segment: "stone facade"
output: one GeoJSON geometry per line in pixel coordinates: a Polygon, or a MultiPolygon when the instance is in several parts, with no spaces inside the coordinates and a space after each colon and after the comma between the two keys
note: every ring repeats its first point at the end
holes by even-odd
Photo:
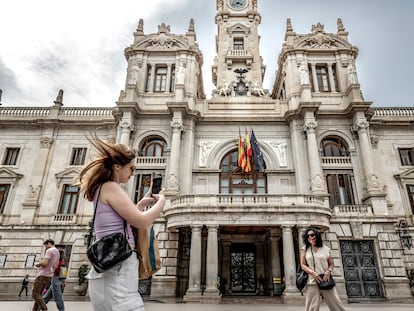
{"type": "Polygon", "coordinates": [[[139,21],[132,44],[124,50],[128,65],[125,86],[113,108],[65,108],[62,90],[51,107],[0,107],[0,189],[1,193],[0,236],[0,295],[16,292],[24,275],[36,276],[32,261],[37,262],[41,256],[43,239],[53,238],[58,245],[66,248],[70,265],[68,283],[76,284],[77,267],[87,262],[84,239],[93,211],[91,204],[78,195],[78,189],[72,185],[82,165],[94,155],[85,136],[94,132],[101,138],[130,145],[138,151],[135,179],[124,188],[137,201],[143,192],[145,176],[154,172],[162,174],[167,193],[167,206],[155,225],[162,258],[162,267],[145,290],[154,298],[182,296],[185,301],[219,301],[223,295],[281,295],[287,303],[302,298],[294,283],[302,234],[310,224],[322,230],[326,244],[330,247],[335,266],[334,273],[340,297],[351,300],[366,299],[412,300],[405,269],[414,269],[414,248],[401,244],[414,232],[414,108],[375,108],[362,96],[355,63],[359,50],[348,41],[348,34],[339,18],[336,33],[327,33],[321,23],[314,24],[309,34],[296,34],[289,18],[286,24],[286,35],[280,52],[273,90],[263,89],[262,83],[266,68],[260,56],[258,27],[261,20],[257,0],[233,1],[217,0],[217,52],[212,70],[215,89],[208,99],[204,93],[202,74],[203,57],[197,43],[194,21],[190,20],[187,34],[173,34],[169,25],[160,24],[156,33],[145,34],[143,20],[139,21]],[[245,171],[236,163],[239,140],[251,139],[251,129],[256,136],[265,168],[260,170],[256,148],[251,171],[245,171]]]}

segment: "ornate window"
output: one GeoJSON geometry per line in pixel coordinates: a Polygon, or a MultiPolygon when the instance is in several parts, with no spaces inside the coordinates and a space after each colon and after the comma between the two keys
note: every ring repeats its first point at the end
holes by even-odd
{"type": "Polygon", "coordinates": [[[401,162],[402,165],[405,166],[413,166],[414,152],[414,148],[400,148],[398,149],[401,162]]]}
{"type": "Polygon", "coordinates": [[[157,92],[162,92],[166,91],[167,73],[167,67],[165,66],[158,66],[156,67],[155,76],[155,86],[154,91],[157,92]]]}
{"type": "Polygon", "coordinates": [[[234,38],[233,41],[233,49],[236,50],[244,50],[244,42],[243,38],[234,38]]]}
{"type": "Polygon", "coordinates": [[[163,156],[165,147],[166,147],[166,143],[160,138],[156,137],[152,137],[145,141],[145,142],[142,147],[141,155],[143,156],[152,157],[159,157],[163,156]]]}
{"type": "Polygon", "coordinates": [[[10,188],[10,184],[0,184],[0,213],[1,215],[4,211],[8,195],[10,188]]]}
{"type": "Polygon", "coordinates": [[[84,165],[86,156],[87,148],[73,148],[72,151],[72,153],[70,161],[70,165],[84,165]]]}
{"type": "Polygon", "coordinates": [[[150,173],[144,173],[142,174],[136,175],[135,180],[136,180],[136,184],[134,194],[134,202],[136,203],[141,199],[142,199],[147,192],[151,184],[151,180],[152,174],[150,173]]]}
{"type": "Polygon", "coordinates": [[[79,190],[80,190],[78,186],[65,185],[64,184],[63,189],[62,197],[59,209],[59,214],[76,214],[77,206],[79,195],[79,190]]]}
{"type": "Polygon", "coordinates": [[[336,205],[351,205],[355,204],[354,200],[352,182],[353,182],[351,174],[327,174],[326,179],[328,190],[330,197],[329,199],[331,208],[332,208],[336,205]]]}
{"type": "Polygon", "coordinates": [[[6,150],[2,165],[15,165],[17,164],[17,160],[20,152],[20,148],[18,147],[7,147],[6,150]]]}
{"type": "Polygon", "coordinates": [[[328,157],[348,157],[349,155],[348,147],[346,143],[342,138],[334,136],[330,136],[325,138],[321,141],[321,147],[323,155],[323,156],[328,157]]]}
{"type": "Polygon", "coordinates": [[[330,90],[329,79],[328,74],[328,70],[327,65],[316,65],[315,67],[317,80],[318,90],[318,91],[323,92],[329,92],[330,90]]]}
{"type": "Polygon", "coordinates": [[[219,190],[221,194],[263,194],[267,193],[267,186],[266,179],[264,173],[255,172],[247,173],[243,172],[238,166],[238,156],[237,149],[229,153],[223,158],[221,163],[220,184],[220,190],[219,190]]]}

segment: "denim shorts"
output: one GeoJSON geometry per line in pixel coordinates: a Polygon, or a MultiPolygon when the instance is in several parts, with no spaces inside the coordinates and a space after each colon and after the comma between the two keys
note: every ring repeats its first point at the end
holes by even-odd
{"type": "Polygon", "coordinates": [[[138,291],[138,258],[132,254],[131,256],[109,270],[102,273],[98,273],[92,268],[86,277],[89,279],[89,293],[91,302],[95,311],[144,311],[144,307],[142,298],[138,291]]]}

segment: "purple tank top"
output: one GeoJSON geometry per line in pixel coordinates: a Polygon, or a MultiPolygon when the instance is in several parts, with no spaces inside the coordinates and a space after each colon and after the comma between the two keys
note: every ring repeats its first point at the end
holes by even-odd
{"type": "MultiPolygon", "coordinates": [[[[98,200],[97,208],[94,226],[95,233],[96,235],[96,239],[99,239],[110,234],[118,232],[124,233],[124,221],[122,217],[110,206],[100,201],[97,197],[98,190],[95,194],[94,205],[95,206],[97,198],[98,200]]],[[[131,229],[130,224],[127,223],[127,238],[130,243],[134,243],[134,237],[131,229]]]]}

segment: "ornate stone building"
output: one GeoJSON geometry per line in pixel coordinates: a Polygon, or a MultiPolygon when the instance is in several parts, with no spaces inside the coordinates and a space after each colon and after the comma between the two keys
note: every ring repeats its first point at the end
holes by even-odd
{"type": "Polygon", "coordinates": [[[266,68],[260,55],[258,27],[261,21],[257,0],[217,0],[216,56],[211,70],[215,89],[208,98],[204,92],[202,76],[203,55],[198,46],[193,19],[185,34],[174,34],[169,25],[160,24],[156,33],[145,34],[143,20],[139,21],[131,46],[124,49],[128,65],[125,85],[114,108],[73,108],[64,106],[62,90],[51,107],[0,107],[0,294],[15,293],[24,274],[35,276],[33,265],[41,256],[43,239],[53,238],[58,245],[66,249],[70,267],[68,283],[77,284],[77,267],[86,262],[84,237],[93,212],[92,204],[84,200],[72,182],[83,165],[94,154],[84,134],[95,132],[102,138],[131,145],[138,153],[135,179],[125,188],[136,202],[148,186],[148,176],[154,172],[162,174],[168,197],[166,209],[156,223],[162,259],[162,269],[148,282],[142,282],[141,290],[153,298],[181,297],[186,301],[216,301],[230,295],[276,295],[288,302],[302,297],[294,285],[302,232],[311,225],[321,229],[326,244],[331,248],[335,267],[333,272],[341,298],[350,300],[367,299],[408,300],[411,296],[406,270],[414,268],[414,250],[411,243],[414,227],[414,108],[373,108],[372,103],[364,99],[358,81],[355,62],[359,50],[348,41],[348,33],[339,18],[335,32],[328,32],[321,23],[315,23],[308,34],[297,34],[287,18],[285,39],[278,57],[278,65],[272,90],[263,89],[262,84],[266,68]],[[246,132],[255,150],[251,172],[238,166],[239,139],[246,140],[246,132]]]}

